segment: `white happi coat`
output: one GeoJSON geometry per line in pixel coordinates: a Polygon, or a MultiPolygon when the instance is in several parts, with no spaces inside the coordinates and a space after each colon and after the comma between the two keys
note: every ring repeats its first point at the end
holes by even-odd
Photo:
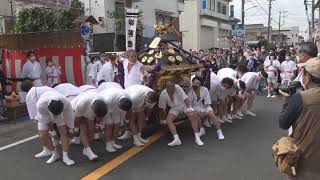
{"type": "Polygon", "coordinates": [[[154,90],[146,86],[142,85],[133,85],[125,89],[125,92],[129,95],[131,100],[132,100],[132,111],[135,112],[143,112],[145,108],[149,108],[151,109],[156,104],[149,104],[149,105],[145,102],[145,98],[148,93],[150,92],[154,92],[154,90]]]}
{"type": "Polygon", "coordinates": [[[121,85],[119,83],[113,82],[105,82],[101,84],[100,85],[98,88],[98,92],[100,92],[104,90],[112,88],[121,89],[121,90],[123,89],[121,85]]]}
{"type": "Polygon", "coordinates": [[[282,62],[281,66],[280,70],[281,68],[281,74],[280,74],[282,79],[282,83],[289,83],[293,80],[291,80],[294,75],[295,70],[297,70],[297,67],[295,62],[291,60],[287,61],[282,62]]]}
{"type": "Polygon", "coordinates": [[[97,93],[99,92],[85,92],[80,94],[71,101],[71,104],[73,109],[75,113],[75,116],[76,118],[83,117],[89,120],[93,120],[95,119],[95,115],[92,108],[92,103],[93,105],[94,101],[100,99],[100,100],[104,100],[104,98],[97,93]]]}
{"type": "Polygon", "coordinates": [[[80,92],[79,88],[73,85],[73,84],[68,83],[65,83],[61,84],[57,85],[59,86],[54,87],[54,89],[65,96],[70,102],[76,97],[80,94],[80,92]]]}
{"type": "Polygon", "coordinates": [[[143,84],[143,79],[147,74],[147,73],[144,68],[144,65],[138,61],[133,65],[130,72],[128,70],[129,60],[127,59],[125,59],[123,63],[124,69],[124,87],[126,88],[132,85],[139,85],[143,84]]]}
{"type": "Polygon", "coordinates": [[[245,73],[241,79],[241,81],[245,82],[246,86],[246,89],[249,90],[258,89],[260,82],[258,79],[259,74],[255,72],[248,72],[246,73],[245,73]]]}
{"type": "Polygon", "coordinates": [[[50,88],[51,87],[55,84],[58,84],[60,79],[61,72],[60,69],[54,66],[47,66],[45,70],[46,71],[47,79],[47,84],[50,88]]]}
{"type": "Polygon", "coordinates": [[[220,69],[217,73],[217,77],[218,76],[222,78],[226,78],[227,77],[233,79],[234,81],[236,80],[237,72],[238,71],[236,71],[231,68],[224,68],[220,69]]]}
{"type": "Polygon", "coordinates": [[[200,96],[199,100],[194,90],[192,88],[189,92],[188,95],[191,105],[195,110],[195,111],[200,112],[207,112],[207,106],[209,105],[210,109],[211,101],[210,94],[208,89],[206,87],[202,87],[201,85],[200,90],[200,96]]]}
{"type": "Polygon", "coordinates": [[[106,124],[110,124],[110,122],[115,123],[120,123],[124,121],[125,116],[127,112],[124,111],[119,108],[118,105],[119,101],[123,98],[127,98],[130,99],[130,96],[122,89],[121,89],[113,87],[100,91],[99,93],[104,99],[106,103],[108,108],[108,112],[104,119],[104,122],[105,120],[106,124]]]}
{"type": "Polygon", "coordinates": [[[36,109],[37,113],[35,119],[39,122],[37,123],[44,124],[53,123],[64,122],[68,128],[73,129],[74,127],[74,112],[70,103],[65,97],[65,96],[60,93],[56,91],[49,91],[44,93],[43,93],[38,100],[36,104],[36,109]],[[63,102],[64,108],[62,114],[55,116],[48,110],[49,103],[53,100],[59,100],[63,102]]]}
{"type": "Polygon", "coordinates": [[[89,92],[98,92],[97,88],[95,86],[91,85],[83,85],[79,87],[80,93],[89,92]]]}
{"type": "Polygon", "coordinates": [[[29,59],[23,66],[22,71],[22,75],[21,73],[22,78],[29,78],[34,80],[33,83],[33,84],[35,87],[39,87],[42,86],[42,79],[41,81],[42,71],[41,66],[39,62],[35,61],[32,63],[29,59]]]}
{"type": "Polygon", "coordinates": [[[45,86],[41,86],[43,87],[32,87],[29,91],[26,96],[26,103],[28,112],[30,119],[34,120],[36,116],[37,113],[36,104],[42,94],[43,94],[50,91],[56,91],[53,88],[45,86]]]}
{"type": "Polygon", "coordinates": [[[98,73],[97,78],[97,82],[102,81],[100,80],[105,80],[107,82],[113,82],[115,77],[115,69],[111,62],[106,62],[101,68],[101,69],[98,73]]]}
{"type": "Polygon", "coordinates": [[[233,92],[232,89],[232,88],[228,90],[223,89],[221,82],[223,78],[220,77],[213,73],[211,73],[210,82],[210,93],[211,99],[212,101],[223,100],[229,95],[233,92]]]}
{"type": "Polygon", "coordinates": [[[159,108],[164,109],[166,109],[167,106],[171,108],[172,109],[184,109],[185,107],[185,103],[184,101],[189,98],[188,97],[183,89],[179,85],[175,85],[175,91],[173,95],[173,101],[171,101],[171,100],[166,89],[163,90],[160,95],[159,102],[159,108]]]}

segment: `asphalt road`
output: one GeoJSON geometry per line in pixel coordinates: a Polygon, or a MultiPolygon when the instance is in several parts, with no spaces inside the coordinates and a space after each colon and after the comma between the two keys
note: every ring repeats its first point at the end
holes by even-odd
{"type": "MultiPolygon", "coordinates": [[[[194,142],[194,138],[190,126],[187,124],[180,125],[178,129],[183,145],[178,147],[170,148],[166,145],[172,138],[169,133],[162,137],[153,144],[147,147],[137,154],[125,158],[124,163],[117,165],[111,162],[111,165],[116,167],[108,173],[103,172],[105,168],[98,172],[102,175],[101,179],[124,180],[139,180],[143,179],[158,180],[170,179],[181,180],[193,180],[197,179],[206,180],[280,180],[286,178],[278,173],[271,156],[271,145],[278,138],[286,133],[278,128],[277,117],[281,107],[282,99],[267,99],[263,97],[259,97],[256,103],[256,108],[257,118],[248,117],[242,120],[237,120],[232,124],[226,124],[222,126],[226,141],[218,141],[216,137],[216,132],[214,128],[207,129],[207,135],[202,138],[205,143],[205,147],[197,147],[194,142]]],[[[71,156],[77,163],[75,166],[67,167],[60,161],[50,165],[45,164],[46,159],[36,159],[32,157],[42,149],[37,138],[30,141],[2,151],[0,151],[0,171],[1,179],[15,180],[26,179],[45,179],[49,180],[66,179],[80,179],[93,172],[101,166],[108,167],[112,159],[118,162],[120,155],[130,149],[131,151],[131,141],[124,142],[125,147],[122,151],[115,154],[106,153],[103,141],[97,141],[94,146],[94,150],[99,156],[99,160],[95,162],[89,162],[86,158],[81,155],[82,150],[81,146],[72,145],[71,150],[71,156]]],[[[14,129],[10,132],[2,132],[4,128],[8,130],[7,125],[0,124],[0,146],[2,146],[17,141],[17,137],[22,139],[36,134],[31,121],[25,125],[14,129]]]]}

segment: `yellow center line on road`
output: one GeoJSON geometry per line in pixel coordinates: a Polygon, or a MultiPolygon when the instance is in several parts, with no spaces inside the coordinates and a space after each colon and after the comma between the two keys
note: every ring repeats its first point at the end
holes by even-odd
{"type": "Polygon", "coordinates": [[[82,180],[96,180],[107,174],[113,170],[118,167],[126,161],[132,157],[136,155],[158,140],[162,137],[167,133],[167,130],[165,129],[160,129],[159,131],[150,137],[148,138],[149,142],[149,143],[142,147],[133,147],[128,150],[115,158],[101,167],[97,169],[88,175],[82,178],[82,180]]]}

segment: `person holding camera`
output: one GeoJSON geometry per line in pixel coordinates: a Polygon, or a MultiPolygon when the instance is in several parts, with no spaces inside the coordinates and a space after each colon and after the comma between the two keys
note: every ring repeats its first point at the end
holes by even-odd
{"type": "Polygon", "coordinates": [[[301,154],[298,161],[297,170],[297,175],[293,177],[290,176],[289,179],[294,180],[307,180],[320,179],[320,168],[319,164],[320,158],[320,135],[319,137],[320,129],[320,123],[319,119],[320,115],[320,67],[320,61],[317,57],[306,61],[303,71],[302,81],[307,90],[299,92],[291,96],[287,93],[280,90],[280,94],[285,95],[285,103],[279,118],[279,127],[286,130],[293,126],[293,131],[291,135],[298,149],[301,154]]]}

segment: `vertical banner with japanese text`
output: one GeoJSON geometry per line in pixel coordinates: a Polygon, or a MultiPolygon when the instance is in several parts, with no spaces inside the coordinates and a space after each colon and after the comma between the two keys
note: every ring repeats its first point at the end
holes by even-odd
{"type": "Polygon", "coordinates": [[[138,18],[138,14],[139,10],[137,9],[126,9],[126,50],[135,49],[136,43],[136,31],[138,18]]]}

